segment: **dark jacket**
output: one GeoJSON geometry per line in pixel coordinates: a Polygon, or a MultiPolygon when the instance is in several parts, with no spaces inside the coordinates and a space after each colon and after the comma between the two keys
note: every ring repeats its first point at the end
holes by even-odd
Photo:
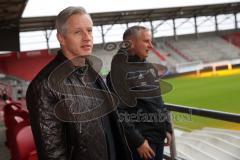
{"type": "MultiPolygon", "coordinates": [[[[92,69],[87,68],[97,75],[95,83],[93,84],[83,82],[82,75],[86,70],[82,68],[75,69],[75,67],[70,63],[64,66],[64,71],[57,71],[67,59],[60,50],[56,57],[45,67],[41,71],[32,81],[28,88],[26,97],[28,110],[30,115],[30,120],[37,151],[40,160],[103,160],[109,159],[109,146],[110,142],[107,139],[103,126],[103,118],[108,119],[110,123],[110,128],[115,144],[117,160],[127,160],[131,159],[129,148],[126,142],[126,139],[122,131],[123,128],[117,119],[117,115],[114,110],[102,111],[106,114],[102,114],[100,109],[95,118],[92,114],[87,116],[92,116],[89,121],[85,119],[78,123],[78,118],[74,119],[73,113],[82,113],[95,110],[91,107],[98,105],[97,98],[94,91],[91,93],[85,93],[92,91],[81,88],[84,85],[100,89],[109,94],[109,92],[101,77],[92,69]],[[63,74],[65,76],[64,82],[59,83],[61,80],[63,74]],[[52,79],[53,71],[56,76],[52,79]],[[55,108],[59,106],[60,111],[55,108]],[[97,115],[99,112],[103,115],[97,115]],[[95,101],[91,100],[92,97],[95,101]]],[[[85,78],[91,78],[86,76],[85,76],[85,78]]]]}
{"type": "MultiPolygon", "coordinates": [[[[157,96],[159,97],[138,98],[137,103],[135,107],[130,107],[121,101],[118,106],[119,119],[121,120],[124,126],[125,131],[128,143],[133,151],[141,145],[146,138],[150,143],[155,143],[162,144],[166,136],[166,132],[172,133],[172,129],[169,120],[169,114],[167,109],[164,104],[161,96],[157,96]]],[[[119,52],[128,56],[128,62],[138,62],[136,63],[143,62],[136,56],[129,56],[126,50],[120,50],[119,52]]],[[[107,84],[112,91],[116,93],[116,88],[118,87],[113,87],[111,76],[112,69],[107,78],[107,84]]],[[[132,71],[127,74],[127,78],[130,79],[133,77],[137,77],[142,76],[139,70],[135,71],[131,70],[132,71]]],[[[141,88],[138,83],[134,85],[132,84],[130,85],[137,86],[134,90],[144,90],[144,86],[141,88]]],[[[154,77],[149,76],[147,81],[153,84],[154,77]]],[[[120,68],[120,64],[118,64],[119,69],[120,68]]]]}

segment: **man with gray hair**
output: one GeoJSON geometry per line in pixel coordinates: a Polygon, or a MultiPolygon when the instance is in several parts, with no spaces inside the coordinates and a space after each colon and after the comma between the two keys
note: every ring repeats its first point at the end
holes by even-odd
{"type": "Polygon", "coordinates": [[[28,88],[26,97],[27,105],[29,112],[31,125],[38,155],[40,160],[129,160],[131,157],[122,129],[121,125],[118,120],[115,112],[117,100],[109,91],[107,87],[98,73],[101,66],[101,61],[95,57],[91,56],[93,45],[93,38],[92,33],[93,23],[89,14],[81,7],[68,7],[59,13],[56,20],[57,38],[60,44],[61,48],[55,58],[45,67],[41,71],[32,81],[28,88]]]}

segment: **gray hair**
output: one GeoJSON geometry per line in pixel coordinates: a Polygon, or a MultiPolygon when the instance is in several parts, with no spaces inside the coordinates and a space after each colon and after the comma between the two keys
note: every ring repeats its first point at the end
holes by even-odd
{"type": "Polygon", "coordinates": [[[133,26],[129,28],[124,32],[123,36],[123,40],[125,41],[129,39],[129,38],[133,36],[137,36],[138,32],[142,30],[147,31],[149,31],[149,29],[143,26],[133,26]]]}
{"type": "Polygon", "coordinates": [[[57,16],[55,26],[56,24],[56,28],[59,33],[64,34],[66,33],[66,23],[69,17],[75,14],[85,14],[89,15],[83,7],[76,7],[70,6],[72,7],[68,7],[61,11],[57,16]]]}

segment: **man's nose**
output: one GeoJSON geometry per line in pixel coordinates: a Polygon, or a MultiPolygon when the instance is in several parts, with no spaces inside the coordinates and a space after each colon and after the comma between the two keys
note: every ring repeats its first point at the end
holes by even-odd
{"type": "Polygon", "coordinates": [[[150,49],[154,48],[153,47],[153,45],[150,41],[148,47],[150,49]]]}
{"type": "Polygon", "coordinates": [[[90,39],[91,41],[91,34],[87,32],[83,32],[83,33],[82,37],[83,35],[83,40],[89,41],[90,39]]]}

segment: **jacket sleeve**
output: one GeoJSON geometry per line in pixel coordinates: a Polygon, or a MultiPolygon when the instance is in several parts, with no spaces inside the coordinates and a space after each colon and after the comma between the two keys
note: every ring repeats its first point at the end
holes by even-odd
{"type": "Polygon", "coordinates": [[[27,105],[29,112],[31,125],[36,146],[38,154],[40,160],[66,160],[66,150],[64,140],[64,135],[63,124],[60,120],[55,117],[54,113],[54,109],[56,102],[56,98],[52,95],[50,90],[47,86],[47,84],[36,84],[31,85],[28,89],[26,97],[27,105]]]}
{"type": "MultiPolygon", "coordinates": [[[[144,138],[141,134],[135,127],[135,125],[131,122],[127,120],[129,115],[130,111],[131,108],[124,106],[124,104],[120,102],[120,103],[117,108],[117,112],[118,114],[119,120],[122,124],[124,128],[124,132],[129,145],[130,145],[130,148],[135,150],[137,148],[142,144],[143,144],[145,139],[144,138]]],[[[110,91],[114,93],[114,90],[111,82],[110,75],[109,73],[108,76],[106,78],[107,86],[109,87],[110,91]]]]}
{"type": "Polygon", "coordinates": [[[168,133],[172,134],[172,127],[171,120],[170,113],[168,110],[166,114],[167,114],[167,119],[165,120],[165,124],[166,130],[168,133]]]}

